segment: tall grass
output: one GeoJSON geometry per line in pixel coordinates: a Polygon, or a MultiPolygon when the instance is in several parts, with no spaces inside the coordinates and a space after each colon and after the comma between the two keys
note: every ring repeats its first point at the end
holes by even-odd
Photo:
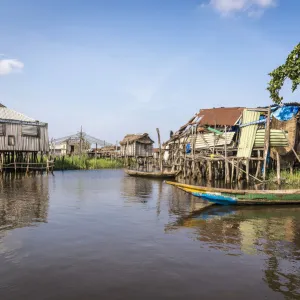
{"type": "Polygon", "coordinates": [[[81,170],[79,169],[85,170],[94,169],[115,168],[122,168],[123,166],[123,161],[119,159],[112,160],[110,159],[99,158],[95,159],[96,158],[90,158],[86,156],[67,156],[63,157],[56,157],[54,167],[55,170],[81,170]]]}
{"type": "MultiPolygon", "coordinates": [[[[296,187],[297,185],[299,188],[300,184],[300,170],[294,170],[294,171],[291,175],[291,172],[287,170],[281,170],[280,175],[281,173],[281,180],[283,184],[285,184],[292,185],[296,187]]],[[[272,170],[269,174],[268,178],[269,178],[270,181],[274,181],[274,183],[277,179],[277,174],[276,172],[272,170]]]]}

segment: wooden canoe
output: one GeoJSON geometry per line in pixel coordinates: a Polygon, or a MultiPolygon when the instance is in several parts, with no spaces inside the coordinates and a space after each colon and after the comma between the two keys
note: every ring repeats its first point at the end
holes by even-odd
{"type": "Polygon", "coordinates": [[[200,197],[213,203],[224,205],[259,205],[266,204],[270,205],[279,204],[300,204],[300,189],[282,190],[236,190],[217,188],[190,185],[166,181],[166,183],[182,188],[189,190],[198,190],[191,193],[195,196],[200,197]]]}
{"type": "Polygon", "coordinates": [[[168,179],[175,178],[175,177],[177,174],[177,172],[145,172],[133,170],[130,170],[126,169],[125,171],[127,175],[138,177],[144,177],[162,179],[168,179]]]}

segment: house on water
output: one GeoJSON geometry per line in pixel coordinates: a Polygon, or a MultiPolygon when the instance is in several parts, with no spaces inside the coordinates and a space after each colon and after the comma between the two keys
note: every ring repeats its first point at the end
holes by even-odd
{"type": "Polygon", "coordinates": [[[250,177],[258,182],[265,180],[267,169],[276,169],[278,181],[280,183],[280,169],[288,168],[292,171],[295,166],[296,161],[300,162],[297,152],[300,148],[300,103],[286,103],[279,105],[272,105],[268,107],[247,108],[237,107],[202,109],[164,143],[164,159],[172,166],[172,170],[180,171],[184,178],[191,176],[195,178],[221,179],[226,178],[226,182],[243,180],[245,176],[248,182],[250,177]]]}
{"type": "Polygon", "coordinates": [[[36,162],[38,153],[45,154],[49,152],[48,128],[48,124],[43,122],[38,121],[23,114],[6,107],[2,104],[0,104],[0,157],[1,155],[0,164],[0,169],[8,169],[10,168],[19,169],[23,168],[21,164],[23,163],[36,162]]]}
{"type": "Polygon", "coordinates": [[[153,155],[153,146],[154,142],[147,133],[143,133],[145,134],[127,134],[124,138],[120,143],[121,147],[120,152],[121,152],[121,156],[126,157],[148,157],[153,155]]]}

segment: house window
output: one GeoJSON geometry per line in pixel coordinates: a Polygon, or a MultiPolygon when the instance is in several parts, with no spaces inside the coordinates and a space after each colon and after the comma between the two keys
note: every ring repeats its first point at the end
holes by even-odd
{"type": "Polygon", "coordinates": [[[0,124],[0,136],[5,136],[5,131],[6,127],[5,124],[0,124]]]}
{"type": "Polygon", "coordinates": [[[15,136],[9,135],[8,138],[8,146],[15,146],[15,136]]]}
{"type": "Polygon", "coordinates": [[[39,130],[38,126],[28,125],[22,125],[22,136],[38,137],[39,135],[39,130]]]}

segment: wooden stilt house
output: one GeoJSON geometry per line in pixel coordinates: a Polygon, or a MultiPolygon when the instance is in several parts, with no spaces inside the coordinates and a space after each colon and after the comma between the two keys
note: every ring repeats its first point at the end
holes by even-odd
{"type": "Polygon", "coordinates": [[[1,155],[0,164],[0,168],[20,168],[22,163],[36,162],[38,153],[44,154],[48,153],[49,149],[48,128],[48,124],[43,122],[38,121],[6,107],[0,103],[0,157],[1,155]]]}
{"type": "Polygon", "coordinates": [[[145,134],[130,134],[126,135],[122,141],[120,143],[121,147],[120,152],[121,152],[121,156],[126,157],[145,157],[152,156],[153,152],[153,145],[154,141],[151,139],[147,133],[143,133],[145,134]]]}

